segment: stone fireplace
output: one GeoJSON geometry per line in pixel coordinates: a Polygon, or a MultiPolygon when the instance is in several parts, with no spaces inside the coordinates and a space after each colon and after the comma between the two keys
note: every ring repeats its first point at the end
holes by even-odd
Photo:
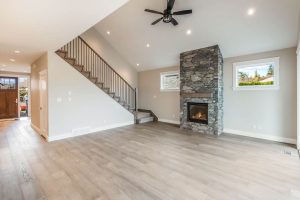
{"type": "Polygon", "coordinates": [[[223,60],[219,45],[205,48],[186,52],[185,52],[180,55],[180,112],[181,128],[188,129],[205,134],[209,134],[220,135],[223,130],[223,60]]]}

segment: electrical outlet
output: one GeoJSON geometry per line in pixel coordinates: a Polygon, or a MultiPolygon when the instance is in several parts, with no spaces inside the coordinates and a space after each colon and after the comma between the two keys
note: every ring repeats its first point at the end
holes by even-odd
{"type": "Polygon", "coordinates": [[[292,155],[292,152],[288,150],[284,150],[281,152],[285,155],[290,156],[292,155]]]}

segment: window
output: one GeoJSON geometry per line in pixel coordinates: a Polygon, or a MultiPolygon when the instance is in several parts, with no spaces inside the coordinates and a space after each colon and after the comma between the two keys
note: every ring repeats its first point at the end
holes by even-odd
{"type": "Polygon", "coordinates": [[[180,78],[179,77],[179,72],[165,72],[160,74],[160,90],[163,91],[179,91],[180,78]]]}
{"type": "Polygon", "coordinates": [[[249,61],[245,62],[233,63],[233,89],[236,90],[274,90],[279,89],[279,57],[274,58],[270,58],[266,59],[249,61]]]}
{"type": "Polygon", "coordinates": [[[16,78],[12,78],[0,77],[0,89],[5,90],[12,90],[16,89],[16,78]]]}

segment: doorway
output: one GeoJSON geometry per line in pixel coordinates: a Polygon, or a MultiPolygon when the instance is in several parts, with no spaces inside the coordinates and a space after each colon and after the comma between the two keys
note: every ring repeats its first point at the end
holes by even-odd
{"type": "Polygon", "coordinates": [[[29,92],[29,77],[20,77],[19,80],[19,114],[20,118],[25,117],[29,117],[29,105],[30,105],[29,101],[30,97],[29,92]]]}
{"type": "Polygon", "coordinates": [[[0,76],[0,119],[18,118],[18,78],[14,77],[4,77],[0,76]]]}
{"type": "Polygon", "coordinates": [[[39,73],[39,82],[40,100],[40,134],[46,138],[47,138],[48,132],[48,125],[47,120],[48,122],[47,115],[48,111],[47,102],[47,72],[46,70],[39,73]]]}

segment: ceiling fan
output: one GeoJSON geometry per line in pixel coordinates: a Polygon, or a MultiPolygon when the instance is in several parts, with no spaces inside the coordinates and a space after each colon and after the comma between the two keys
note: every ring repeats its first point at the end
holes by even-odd
{"type": "Polygon", "coordinates": [[[178,24],[177,20],[173,18],[173,15],[182,15],[191,14],[192,12],[192,10],[185,10],[173,12],[172,11],[175,1],[176,0],[167,0],[167,8],[162,12],[156,11],[149,9],[145,9],[146,12],[150,12],[151,13],[163,15],[163,16],[152,23],[151,25],[155,25],[156,24],[162,20],[166,23],[170,23],[170,22],[175,26],[179,25],[178,24]]]}

